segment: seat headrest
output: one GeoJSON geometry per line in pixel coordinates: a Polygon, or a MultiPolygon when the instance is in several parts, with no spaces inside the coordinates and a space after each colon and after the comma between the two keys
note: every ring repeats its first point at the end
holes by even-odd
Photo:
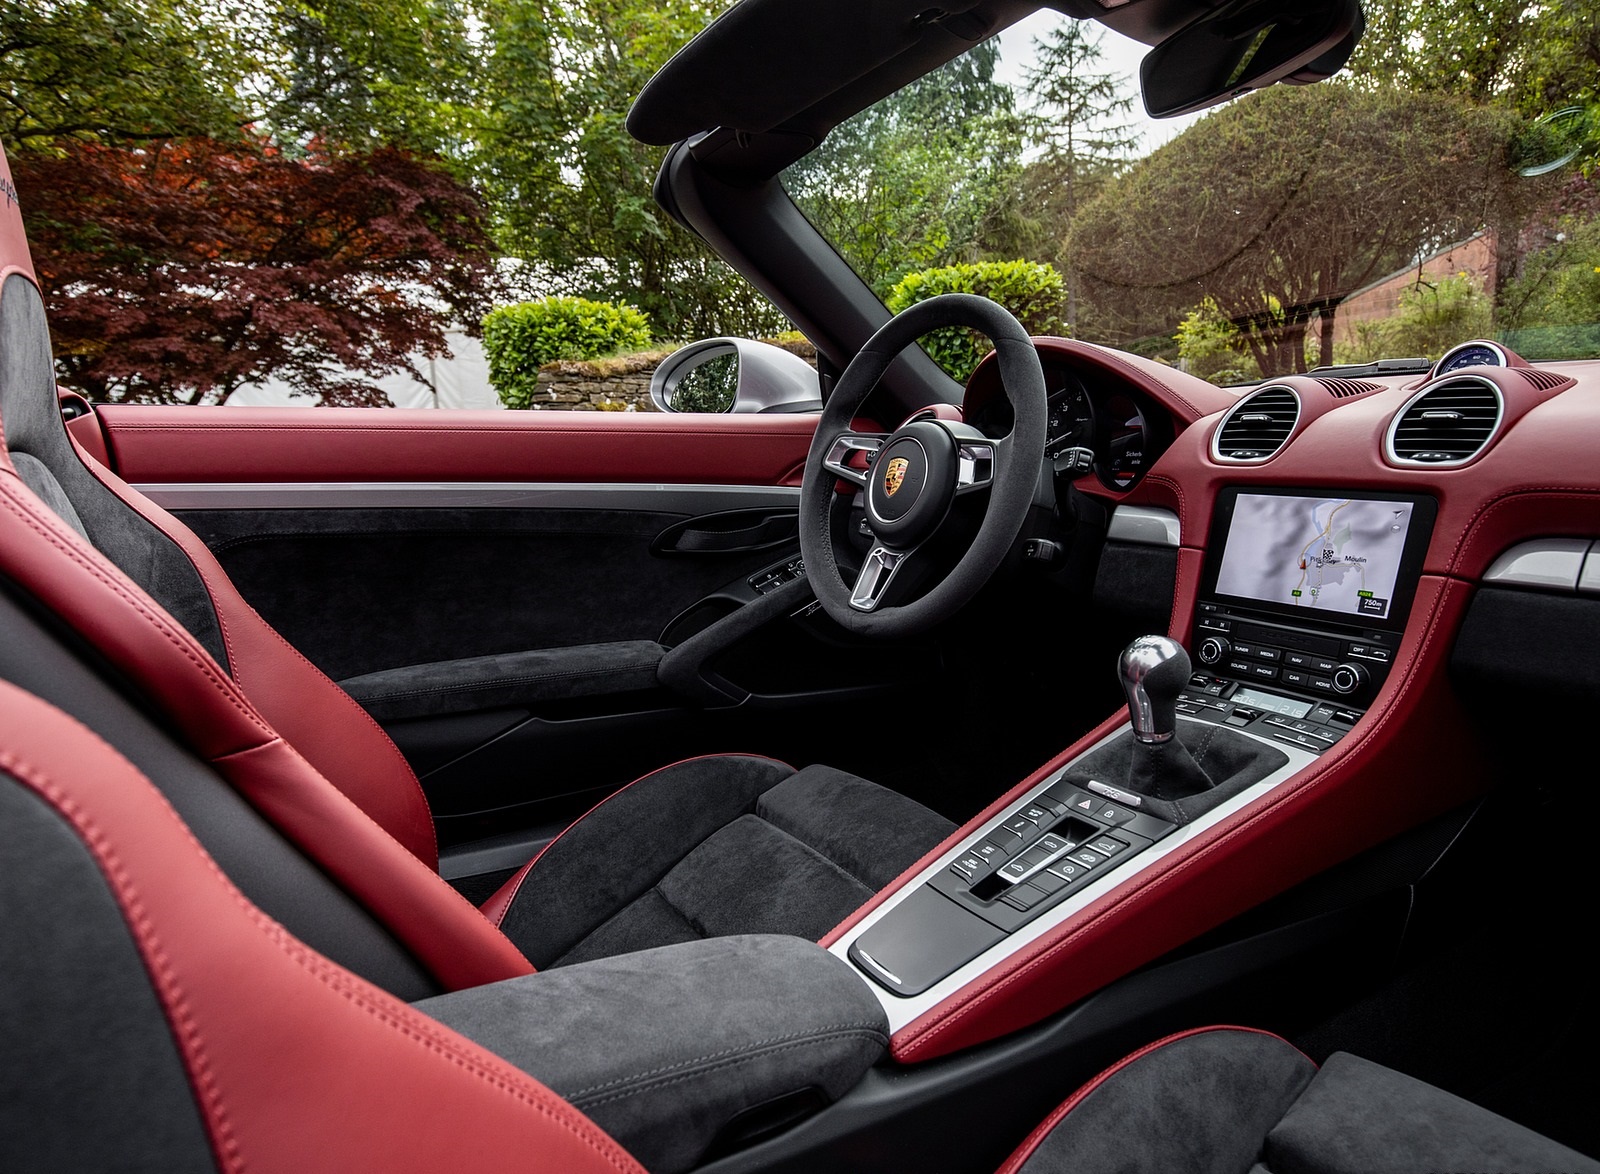
{"type": "Polygon", "coordinates": [[[0,281],[14,273],[20,273],[36,284],[37,280],[31,257],[23,224],[19,199],[4,150],[0,147],[0,281]]]}

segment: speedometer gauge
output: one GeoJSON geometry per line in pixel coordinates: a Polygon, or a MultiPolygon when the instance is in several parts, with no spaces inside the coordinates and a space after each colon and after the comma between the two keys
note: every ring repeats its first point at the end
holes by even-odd
{"type": "Polygon", "coordinates": [[[1474,340],[1453,348],[1445,353],[1434,367],[1432,374],[1434,378],[1471,366],[1491,366],[1504,367],[1509,365],[1509,359],[1505,350],[1496,344],[1485,340],[1474,340]]]}

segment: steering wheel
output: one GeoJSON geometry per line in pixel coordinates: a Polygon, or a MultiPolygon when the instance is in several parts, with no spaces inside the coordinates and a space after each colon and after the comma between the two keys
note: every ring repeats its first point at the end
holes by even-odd
{"type": "Polygon", "coordinates": [[[831,618],[851,632],[892,639],[942,622],[970,600],[997,569],[1018,536],[1034,496],[1043,458],[1048,412],[1045,380],[1037,351],[1019,321],[998,303],[970,294],[946,294],[912,305],[880,328],[850,362],[824,407],[804,467],[800,505],[800,543],[807,576],[818,600],[831,618]],[[1001,385],[1014,413],[1011,433],[992,439],[966,424],[928,418],[914,419],[888,435],[854,429],[855,414],[898,354],[931,330],[954,326],[975,328],[995,345],[1001,385]],[[987,513],[967,549],[946,574],[917,598],[891,603],[891,589],[908,564],[929,556],[924,549],[946,521],[957,496],[988,493],[987,513]],[[866,523],[872,534],[871,548],[853,583],[846,583],[835,556],[833,508],[840,479],[865,490],[866,523]],[[849,460],[857,453],[866,453],[866,468],[853,467],[849,460]]]}

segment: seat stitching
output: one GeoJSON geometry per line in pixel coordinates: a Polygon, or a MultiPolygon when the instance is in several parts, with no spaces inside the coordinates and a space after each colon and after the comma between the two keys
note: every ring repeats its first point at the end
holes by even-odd
{"type": "Polygon", "coordinates": [[[683,1062],[565,1095],[568,1100],[584,1108],[590,1108],[695,1078],[723,1068],[734,1067],[772,1054],[858,1036],[885,1045],[888,1037],[878,1028],[871,1025],[837,1025],[767,1040],[683,1062]],[[587,1094],[620,1085],[633,1087],[619,1087],[603,1096],[592,1097],[587,1094]],[[674,1072],[667,1080],[652,1078],[674,1072]]]}
{"type": "Polygon", "coordinates": [[[27,525],[97,579],[154,626],[160,634],[201,671],[214,688],[243,716],[264,733],[272,733],[271,729],[236,692],[231,679],[220,679],[207,662],[211,660],[209,654],[197,654],[197,647],[186,646],[183,636],[194,642],[185,629],[181,637],[134,594],[54,533],[49,525],[42,525],[31,512],[19,508],[16,499],[8,493],[0,497],[0,501],[27,525]]]}

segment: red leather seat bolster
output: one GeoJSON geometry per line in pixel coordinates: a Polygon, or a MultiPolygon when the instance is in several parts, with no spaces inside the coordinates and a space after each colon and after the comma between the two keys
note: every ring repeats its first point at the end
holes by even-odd
{"type": "Polygon", "coordinates": [[[584,1115],[527,1075],[312,951],[255,908],[232,886],[151,784],[91,730],[7,682],[0,685],[0,768],[37,794],[75,829],[101,868],[145,962],[188,1071],[221,1170],[262,1172],[331,1169],[431,1172],[442,1169],[642,1173],[642,1167],[584,1115]]]}
{"type": "Polygon", "coordinates": [[[74,629],[164,712],[190,747],[294,843],[376,916],[447,989],[457,989],[530,972],[532,967],[503,934],[276,735],[234,683],[181,626],[32,494],[0,449],[0,570],[74,629]]]}
{"type": "Polygon", "coordinates": [[[179,545],[195,567],[212,599],[235,681],[273,728],[320,772],[431,869],[438,869],[438,852],[431,812],[412,769],[386,734],[361,706],[299,653],[245,601],[208,548],[188,527],[79,449],[86,466],[109,489],[179,545]]]}

